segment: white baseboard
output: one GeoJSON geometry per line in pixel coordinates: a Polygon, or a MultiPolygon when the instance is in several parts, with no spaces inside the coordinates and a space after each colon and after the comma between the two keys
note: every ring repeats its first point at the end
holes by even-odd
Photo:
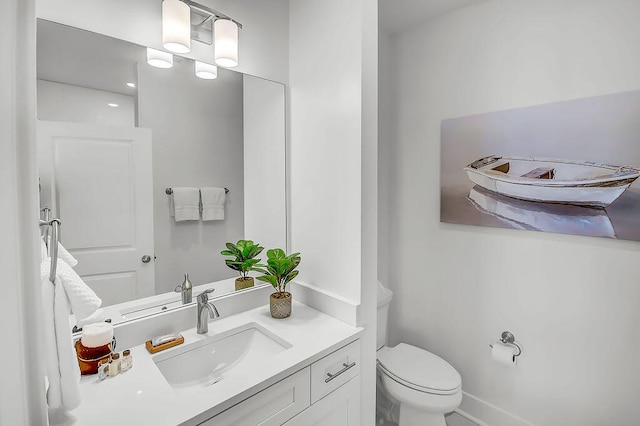
{"type": "Polygon", "coordinates": [[[463,391],[463,397],[461,405],[456,411],[457,413],[480,426],[535,426],[534,424],[516,416],[502,409],[463,391]]]}
{"type": "Polygon", "coordinates": [[[340,296],[327,291],[313,285],[302,282],[296,281],[290,284],[293,299],[353,326],[358,326],[359,316],[359,305],[352,302],[340,296]]]}

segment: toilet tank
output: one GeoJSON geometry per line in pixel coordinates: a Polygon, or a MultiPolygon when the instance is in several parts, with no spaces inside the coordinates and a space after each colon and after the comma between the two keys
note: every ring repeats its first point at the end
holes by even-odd
{"type": "Polygon", "coordinates": [[[384,287],[380,281],[378,281],[377,290],[377,335],[376,348],[379,349],[387,344],[387,333],[388,315],[389,305],[392,298],[393,294],[390,290],[384,287]]]}

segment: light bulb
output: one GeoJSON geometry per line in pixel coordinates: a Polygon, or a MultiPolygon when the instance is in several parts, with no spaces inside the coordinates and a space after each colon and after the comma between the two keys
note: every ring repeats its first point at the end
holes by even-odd
{"type": "Polygon", "coordinates": [[[187,53],[190,51],[191,31],[190,14],[191,16],[190,8],[188,5],[178,0],[164,0],[162,6],[162,22],[163,44],[164,48],[175,53],[187,53]]]}
{"type": "Polygon", "coordinates": [[[147,47],[147,61],[149,65],[160,68],[171,68],[173,65],[173,55],[170,53],[162,51],[147,47]]]}
{"type": "Polygon", "coordinates": [[[214,23],[215,60],[216,64],[228,68],[238,66],[238,27],[236,23],[228,19],[217,19],[214,23]]]}
{"type": "Polygon", "coordinates": [[[195,75],[200,78],[205,79],[213,79],[217,78],[217,67],[214,65],[198,61],[195,61],[195,75]]]}

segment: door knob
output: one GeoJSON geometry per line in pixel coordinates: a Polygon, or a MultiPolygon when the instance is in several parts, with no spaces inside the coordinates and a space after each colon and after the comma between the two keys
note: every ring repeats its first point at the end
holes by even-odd
{"type": "Polygon", "coordinates": [[[148,264],[151,260],[151,257],[148,255],[144,255],[143,257],[142,255],[141,261],[146,264],[147,262],[148,264]]]}

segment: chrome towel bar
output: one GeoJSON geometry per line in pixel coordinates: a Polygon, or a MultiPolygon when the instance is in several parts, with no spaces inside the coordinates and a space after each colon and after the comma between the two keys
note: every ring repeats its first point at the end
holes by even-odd
{"type": "MultiPolygon", "coordinates": [[[[169,195],[173,194],[173,189],[171,188],[166,188],[165,191],[166,194],[169,195]]],[[[225,193],[229,193],[229,189],[225,187],[224,190],[225,188],[225,193]]]]}

